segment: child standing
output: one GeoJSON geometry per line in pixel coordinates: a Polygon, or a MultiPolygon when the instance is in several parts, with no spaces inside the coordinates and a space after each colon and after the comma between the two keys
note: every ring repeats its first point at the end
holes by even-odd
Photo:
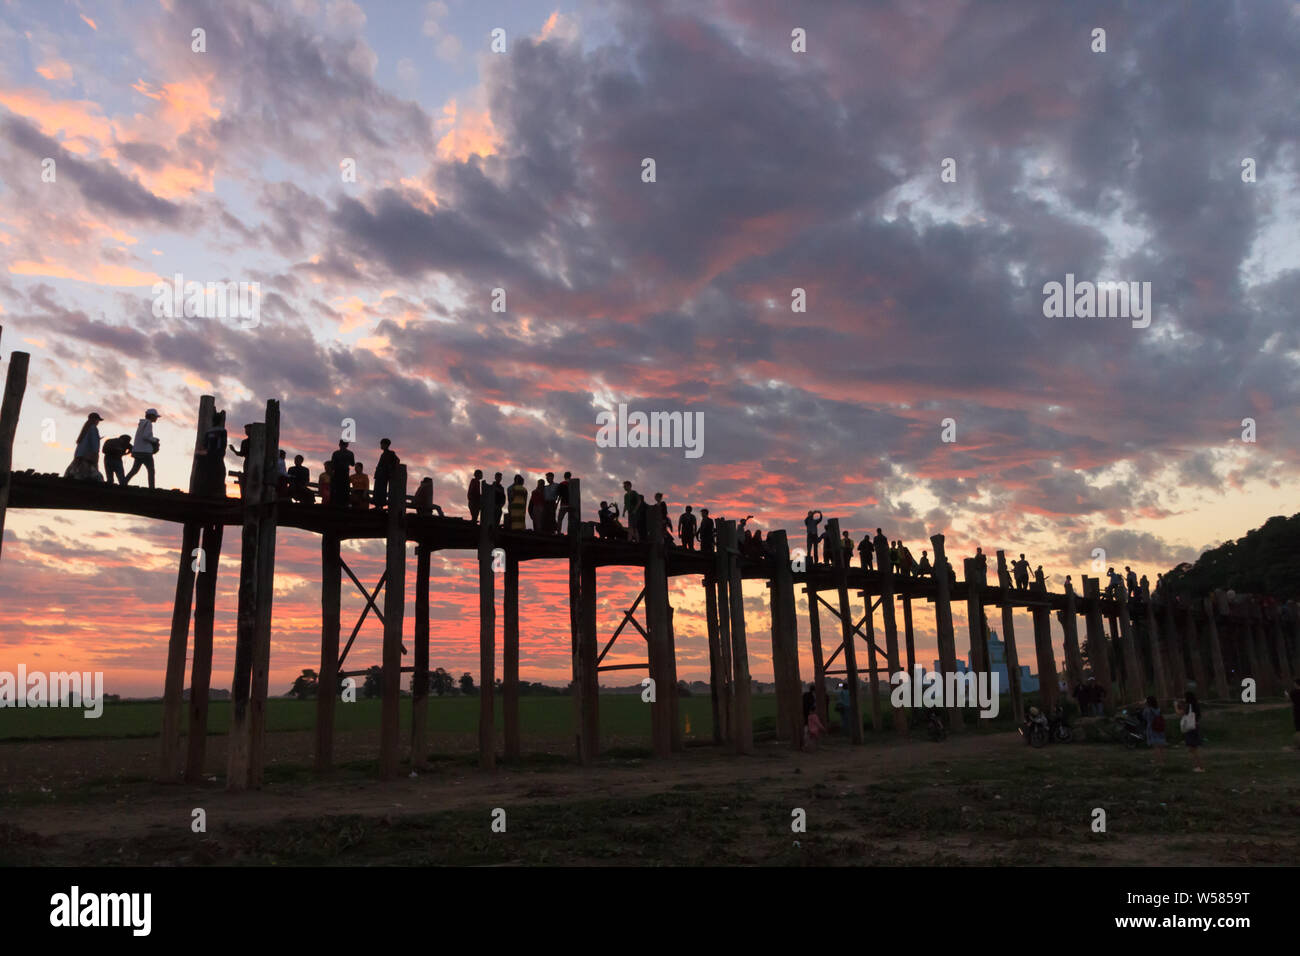
{"type": "Polygon", "coordinates": [[[1200,738],[1199,728],[1196,713],[1183,701],[1175,701],[1175,709],[1180,718],[1180,728],[1185,743],[1189,750],[1194,766],[1194,772],[1205,772],[1199,756],[1200,738]]]}

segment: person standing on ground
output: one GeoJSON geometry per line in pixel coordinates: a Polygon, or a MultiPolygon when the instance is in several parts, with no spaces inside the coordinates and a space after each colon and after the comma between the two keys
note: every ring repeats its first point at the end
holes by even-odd
{"type": "Polygon", "coordinates": [[[1199,754],[1201,742],[1199,730],[1199,720],[1197,716],[1184,701],[1175,701],[1175,709],[1180,721],[1180,728],[1184,742],[1188,748],[1194,767],[1194,772],[1205,772],[1199,754]]]}
{"type": "Polygon", "coordinates": [[[1166,738],[1166,724],[1155,696],[1147,696],[1146,705],[1140,713],[1145,725],[1146,744],[1155,751],[1155,760],[1158,765],[1163,765],[1167,743],[1166,738]]]}
{"type": "Polygon", "coordinates": [[[816,710],[816,701],[815,684],[810,683],[807,689],[802,696],[803,716],[806,723],[808,714],[816,710]]]}
{"type": "Polygon", "coordinates": [[[159,440],[154,437],[153,425],[160,417],[156,409],[150,408],[145,412],[145,417],[139,420],[132,447],[133,466],[126,476],[124,484],[128,483],[141,467],[145,467],[149,489],[155,488],[155,474],[154,455],[160,446],[159,440]]]}
{"type": "Polygon", "coordinates": [[[818,527],[823,519],[823,513],[819,510],[809,510],[804,520],[806,528],[806,545],[808,554],[813,564],[819,563],[818,552],[818,547],[821,536],[818,531],[818,527]]]}
{"type": "Polygon", "coordinates": [[[477,523],[479,519],[483,492],[483,472],[476,468],[468,484],[467,493],[467,503],[471,521],[477,523]]]}
{"type": "Polygon", "coordinates": [[[687,505],[683,514],[678,519],[678,533],[681,544],[688,550],[695,550],[695,541],[697,522],[691,505],[687,505]]]}
{"type": "Polygon", "coordinates": [[[355,456],[349,449],[347,440],[339,440],[338,449],[333,454],[330,461],[331,478],[330,483],[331,490],[330,499],[331,505],[342,508],[348,506],[350,502],[351,474],[355,460],[355,456]]]}
{"type": "Polygon", "coordinates": [[[381,453],[374,472],[373,500],[376,509],[388,508],[390,483],[400,459],[391,449],[391,441],[388,437],[380,440],[381,453]]]}
{"type": "Polygon", "coordinates": [[[126,485],[123,463],[123,456],[129,454],[132,442],[130,435],[122,435],[116,438],[107,440],[103,444],[104,471],[107,484],[112,485],[115,475],[122,486],[126,485]]]}

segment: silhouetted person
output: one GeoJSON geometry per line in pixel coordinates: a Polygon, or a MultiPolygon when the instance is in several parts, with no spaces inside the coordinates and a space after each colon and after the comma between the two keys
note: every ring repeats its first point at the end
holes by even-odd
{"type": "Polygon", "coordinates": [[[527,509],[534,531],[540,532],[544,530],[545,522],[545,479],[539,479],[527,502],[527,509]]]}
{"type": "Polygon", "coordinates": [[[444,517],[442,509],[433,502],[433,482],[431,477],[423,477],[413,497],[412,503],[417,514],[427,516],[436,511],[440,517],[444,517]]]}
{"type": "Polygon", "coordinates": [[[107,484],[112,485],[115,476],[122,487],[126,484],[122,457],[130,453],[132,441],[130,435],[122,435],[116,438],[105,441],[102,447],[105,477],[107,484]]]}
{"type": "Polygon", "coordinates": [[[380,440],[381,453],[374,472],[374,490],[373,495],[375,508],[387,508],[389,501],[389,492],[390,484],[396,468],[399,463],[399,458],[391,449],[391,441],[387,437],[380,440]]]}
{"type": "Polygon", "coordinates": [[[987,571],[988,563],[987,558],[982,551],[982,548],[977,547],[975,558],[977,573],[979,574],[981,583],[987,581],[987,571]]]}
{"type": "Polygon", "coordinates": [[[526,514],[528,503],[528,492],[525,485],[524,477],[520,474],[515,474],[512,484],[507,491],[508,499],[508,530],[526,531],[526,514]]]}
{"type": "Polygon", "coordinates": [[[1126,566],[1125,584],[1127,585],[1128,595],[1131,598],[1138,596],[1138,579],[1136,573],[1128,566],[1126,566]]]}
{"type": "Polygon", "coordinates": [[[715,523],[707,508],[702,508],[700,512],[701,516],[699,531],[698,535],[701,551],[706,554],[713,554],[715,545],[715,523]]]}
{"type": "Polygon", "coordinates": [[[558,487],[554,480],[554,473],[547,472],[546,476],[545,495],[545,507],[543,512],[542,531],[546,533],[556,533],[556,514],[558,506],[558,487]]]}
{"type": "Polygon", "coordinates": [[[867,532],[857,546],[860,562],[862,568],[868,570],[872,569],[873,565],[873,546],[870,534],[871,533],[867,532]]]}
{"type": "MultiPolygon", "coordinates": [[[[889,542],[883,534],[883,530],[878,527],[872,542],[873,549],[878,553],[882,544],[888,549],[889,542]]],[[[884,573],[891,573],[892,569],[892,564],[890,568],[882,567],[879,570],[884,573]]]]}
{"type": "Polygon", "coordinates": [[[931,564],[928,557],[928,550],[923,550],[921,559],[917,567],[917,577],[922,578],[927,577],[931,574],[932,570],[931,564]]]}
{"type": "Polygon", "coordinates": [[[658,526],[666,544],[671,546],[673,542],[673,526],[669,516],[667,503],[664,499],[662,492],[656,492],[655,497],[654,516],[655,522],[658,526]]]}
{"type": "Polygon", "coordinates": [[[1027,590],[1029,586],[1029,564],[1026,559],[1024,554],[1021,553],[1018,561],[1013,562],[1013,571],[1016,590],[1027,590]]]}
{"type": "Polygon", "coordinates": [[[323,470],[318,479],[318,486],[321,496],[321,504],[328,505],[332,503],[331,492],[331,462],[326,460],[323,464],[323,470]]]}
{"type": "Polygon", "coordinates": [[[846,568],[851,567],[851,560],[854,550],[854,546],[849,533],[846,529],[842,532],[841,547],[842,564],[846,568]]]}
{"type": "Polygon", "coordinates": [[[103,481],[103,476],[99,473],[98,463],[100,452],[100,436],[97,424],[104,419],[97,413],[91,413],[81,427],[76,440],[73,459],[64,473],[64,477],[80,480],[103,481]]]}
{"type": "Polygon", "coordinates": [[[639,517],[638,512],[641,506],[641,496],[633,488],[631,480],[625,480],[623,484],[624,490],[624,504],[623,513],[628,525],[629,540],[635,542],[639,540],[639,517]]]}
{"type": "Polygon", "coordinates": [[[563,480],[559,482],[556,496],[558,505],[558,515],[555,530],[557,534],[562,532],[566,516],[572,526],[572,509],[570,503],[570,485],[571,473],[566,471],[563,480]]]}
{"type": "Polygon", "coordinates": [[[503,474],[498,472],[494,474],[493,481],[484,492],[483,510],[489,516],[491,527],[500,527],[503,510],[506,504],[506,490],[502,484],[503,474]],[[490,492],[491,498],[487,498],[490,492]]]}
{"type": "Polygon", "coordinates": [[[900,540],[899,545],[899,555],[900,569],[903,576],[906,578],[913,576],[914,566],[914,559],[909,549],[900,540]]]}
{"type": "Polygon", "coordinates": [[[695,541],[697,526],[697,520],[693,512],[692,506],[687,505],[683,514],[678,519],[678,531],[680,542],[687,550],[695,550],[695,541]]]}
{"type": "Polygon", "coordinates": [[[807,551],[813,563],[818,563],[818,548],[821,537],[818,529],[824,514],[819,510],[809,510],[804,520],[806,528],[806,541],[807,551]]]}
{"type": "Polygon", "coordinates": [[[816,701],[815,684],[809,684],[807,689],[803,695],[802,700],[804,721],[806,722],[809,714],[816,709],[816,701]]]}
{"type": "Polygon", "coordinates": [[[299,454],[294,457],[294,465],[287,469],[288,486],[289,495],[292,500],[303,503],[314,503],[314,495],[309,486],[311,476],[309,471],[303,464],[305,457],[299,454]]]}
{"type": "Polygon", "coordinates": [[[471,521],[477,523],[479,519],[483,493],[483,474],[481,470],[476,469],[468,484],[467,491],[467,503],[470,514],[471,521]]]}
{"type": "Polygon", "coordinates": [[[364,473],[364,465],[358,461],[354,466],[354,473],[350,476],[351,504],[353,508],[366,509],[368,505],[370,485],[369,476],[364,473]]]}
{"type": "Polygon", "coordinates": [[[347,507],[349,503],[352,470],[355,460],[353,453],[349,450],[347,441],[340,440],[338,448],[331,457],[330,464],[331,477],[330,484],[330,505],[341,508],[347,507]]]}
{"type": "Polygon", "coordinates": [[[123,484],[127,484],[141,467],[145,467],[149,489],[155,488],[155,474],[154,455],[161,443],[154,437],[153,426],[160,416],[156,409],[150,408],[145,412],[145,417],[139,420],[132,447],[133,466],[127,474],[123,484]]]}
{"type": "Polygon", "coordinates": [[[619,513],[617,505],[611,507],[607,502],[601,501],[599,511],[599,528],[602,539],[611,540],[626,540],[627,532],[617,520],[619,513]]]}

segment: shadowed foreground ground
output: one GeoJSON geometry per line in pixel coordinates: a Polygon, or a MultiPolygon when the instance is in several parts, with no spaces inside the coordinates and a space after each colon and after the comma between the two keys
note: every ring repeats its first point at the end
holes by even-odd
{"type": "MultiPolygon", "coordinates": [[[[524,764],[487,774],[477,771],[469,733],[433,734],[432,748],[445,754],[416,776],[384,784],[373,780],[378,734],[368,729],[339,734],[339,771],[324,781],[309,773],[310,732],[286,731],[269,735],[267,785],[261,792],[231,795],[215,779],[201,787],[152,784],[157,738],[7,742],[0,745],[0,863],[8,865],[423,864],[1150,864],[1159,865],[1294,864],[1300,857],[1300,753],[1289,750],[1290,708],[1262,704],[1206,710],[1206,774],[1192,774],[1186,748],[1170,746],[1164,770],[1154,770],[1151,753],[1098,742],[1028,749],[1013,730],[968,734],[943,742],[878,740],[854,749],[835,737],[816,754],[800,754],[770,740],[758,742],[756,755],[737,758],[709,746],[692,746],[668,763],[650,760],[640,737],[614,738],[599,766],[587,771],[570,763],[566,738],[526,737],[524,764]],[[191,832],[192,810],[206,810],[207,833],[191,832]],[[506,833],[491,832],[493,808],[506,810],[506,833]],[[1106,810],[1107,833],[1092,832],[1093,808],[1106,810]],[[807,832],[791,832],[792,810],[806,811],[807,832]]],[[[214,774],[224,761],[224,737],[209,740],[214,774]]]]}

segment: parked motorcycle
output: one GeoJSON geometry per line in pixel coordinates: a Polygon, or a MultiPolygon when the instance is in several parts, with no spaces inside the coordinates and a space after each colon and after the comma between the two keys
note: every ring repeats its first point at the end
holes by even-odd
{"type": "Polygon", "coordinates": [[[1143,721],[1139,718],[1130,714],[1126,708],[1115,715],[1114,731],[1128,749],[1135,749],[1146,745],[1145,727],[1143,721]]]}
{"type": "Polygon", "coordinates": [[[1036,748],[1040,748],[1046,745],[1051,738],[1051,729],[1047,717],[1036,707],[1031,706],[1025,720],[1019,728],[1019,732],[1025,739],[1027,744],[1036,748]]]}
{"type": "Polygon", "coordinates": [[[1072,741],[1072,731],[1068,723],[1063,707],[1058,704],[1049,720],[1049,738],[1052,742],[1067,743],[1072,741]]]}

